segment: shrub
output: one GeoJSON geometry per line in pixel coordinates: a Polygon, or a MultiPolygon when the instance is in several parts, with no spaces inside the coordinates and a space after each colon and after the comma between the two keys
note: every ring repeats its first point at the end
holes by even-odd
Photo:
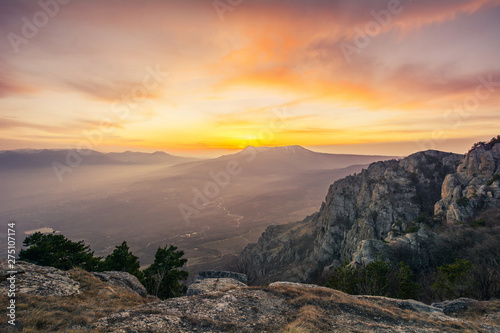
{"type": "Polygon", "coordinates": [[[417,218],[416,217],[414,221],[412,222],[417,223],[423,223],[427,220],[426,219],[425,213],[421,213],[417,218]]]}
{"type": "Polygon", "coordinates": [[[419,292],[421,288],[420,284],[416,283],[414,280],[413,274],[409,266],[400,261],[398,266],[398,270],[395,275],[397,279],[398,284],[397,289],[395,295],[397,298],[404,299],[417,299],[419,292]]]}
{"type": "Polygon", "coordinates": [[[485,184],[489,186],[490,186],[496,181],[500,180],[500,175],[498,174],[494,174],[492,178],[485,184]]]}
{"type": "Polygon", "coordinates": [[[421,286],[414,281],[413,274],[409,266],[401,262],[396,268],[392,268],[390,262],[379,259],[366,265],[365,267],[356,268],[349,266],[347,262],[342,266],[336,268],[325,286],[351,294],[358,295],[358,294],[396,297],[406,299],[411,298],[416,299],[421,286]]]}
{"type": "Polygon", "coordinates": [[[179,296],[183,295],[186,291],[187,287],[179,282],[179,281],[187,279],[188,275],[186,271],[176,269],[183,267],[187,260],[182,258],[184,254],[183,250],[178,252],[177,247],[173,246],[168,247],[168,249],[166,244],[165,247],[159,247],[155,255],[155,259],[152,265],[143,271],[144,275],[144,284],[149,293],[163,299],[179,296]]]}
{"type": "Polygon", "coordinates": [[[140,270],[140,264],[137,256],[133,255],[133,253],[129,251],[129,247],[125,241],[120,245],[115,247],[114,251],[106,257],[104,261],[101,266],[102,271],[108,270],[109,271],[122,271],[127,272],[137,277],[141,280],[143,278],[143,274],[140,270]]]}
{"type": "Polygon", "coordinates": [[[406,232],[409,233],[415,233],[419,231],[420,230],[420,226],[412,224],[411,223],[406,232]]]}
{"type": "Polygon", "coordinates": [[[456,202],[460,207],[464,207],[468,205],[469,201],[469,200],[466,196],[462,196],[462,197],[456,200],[456,202]]]}
{"type": "Polygon", "coordinates": [[[478,220],[473,220],[470,224],[473,228],[484,227],[486,225],[486,221],[483,219],[476,219],[478,220]]]}
{"type": "Polygon", "coordinates": [[[390,292],[390,288],[391,284],[389,275],[392,271],[391,269],[390,262],[379,259],[368,264],[362,269],[360,269],[359,288],[359,292],[362,294],[372,295],[389,296],[390,292]]]}
{"type": "Polygon", "coordinates": [[[20,250],[19,255],[19,259],[34,263],[38,265],[55,267],[64,270],[68,270],[75,267],[79,267],[89,271],[97,269],[100,263],[100,257],[94,257],[93,253],[88,245],[85,245],[83,241],[75,242],[69,240],[62,235],[58,234],[44,234],[37,232],[25,238],[23,245],[29,248],[20,250]]]}
{"type": "Polygon", "coordinates": [[[467,275],[472,271],[473,267],[472,263],[468,260],[456,258],[454,264],[449,264],[439,267],[436,276],[436,280],[433,285],[433,287],[441,298],[456,298],[465,296],[465,292],[468,287],[468,282],[467,275]]]}
{"type": "Polygon", "coordinates": [[[325,285],[330,288],[338,290],[351,294],[358,294],[358,284],[359,282],[357,269],[356,269],[351,266],[349,266],[347,260],[342,266],[335,268],[333,273],[325,285]]]}

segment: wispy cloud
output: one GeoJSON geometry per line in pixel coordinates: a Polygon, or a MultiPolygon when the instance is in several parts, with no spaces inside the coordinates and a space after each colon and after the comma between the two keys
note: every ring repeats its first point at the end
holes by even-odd
{"type": "MultiPolygon", "coordinates": [[[[275,136],[275,144],[352,143],[360,140],[389,141],[427,137],[441,115],[475,91],[479,77],[491,77],[500,82],[500,68],[497,61],[500,0],[401,0],[398,13],[384,18],[389,2],[385,0],[246,1],[220,20],[210,1],[92,1],[75,0],[60,8],[60,12],[15,54],[6,35],[11,32],[22,34],[23,23],[41,9],[38,1],[0,1],[0,79],[0,116],[15,115],[20,118],[0,118],[2,138],[38,137],[54,136],[69,144],[79,139],[82,130],[99,128],[102,119],[111,119],[111,126],[119,133],[102,144],[150,146],[192,150],[238,148],[248,138],[267,125],[273,108],[289,108],[288,127],[275,136]],[[142,83],[145,66],[157,66],[171,74],[169,81],[153,90],[148,90],[140,104],[129,104],[125,117],[112,106],[117,100],[125,104],[133,89],[142,83]],[[369,36],[370,43],[347,62],[341,48],[342,43],[355,43],[358,32],[375,19],[381,28],[369,36]]],[[[475,112],[479,117],[467,120],[467,136],[479,135],[484,127],[495,120],[500,94],[493,94],[482,101],[475,112]]],[[[458,130],[450,135],[461,135],[458,130]]]]}

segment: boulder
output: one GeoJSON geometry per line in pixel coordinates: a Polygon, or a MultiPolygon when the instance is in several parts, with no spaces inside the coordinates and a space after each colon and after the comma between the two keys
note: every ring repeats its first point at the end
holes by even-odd
{"type": "Polygon", "coordinates": [[[0,271],[1,273],[0,292],[5,295],[9,289],[10,283],[6,278],[14,277],[15,285],[18,293],[42,296],[59,296],[57,297],[76,295],[80,294],[80,284],[72,279],[69,273],[56,268],[35,265],[27,262],[17,261],[14,270],[10,269],[6,260],[2,259],[0,262],[0,271]],[[12,274],[8,272],[14,271],[18,273],[12,274]]]}
{"type": "Polygon", "coordinates": [[[451,314],[458,313],[464,311],[465,311],[472,305],[476,304],[478,301],[474,299],[468,298],[458,298],[460,299],[449,300],[445,300],[447,301],[433,303],[432,306],[441,309],[446,314],[451,314]]]}
{"type": "Polygon", "coordinates": [[[194,281],[188,288],[187,292],[187,296],[189,296],[204,293],[223,291],[233,288],[240,287],[246,287],[247,285],[240,282],[240,281],[230,278],[207,278],[209,279],[198,280],[194,281]]]}
{"type": "Polygon", "coordinates": [[[94,272],[93,275],[103,281],[136,293],[143,297],[147,297],[148,293],[146,289],[139,281],[135,276],[126,272],[118,271],[106,271],[104,272],[94,272]]]}
{"type": "Polygon", "coordinates": [[[238,273],[225,271],[204,271],[199,273],[197,278],[189,287],[187,291],[188,296],[199,294],[206,293],[221,291],[225,291],[229,289],[240,287],[247,287],[246,283],[247,279],[245,274],[238,273]]]}
{"type": "Polygon", "coordinates": [[[209,271],[202,271],[198,273],[198,279],[217,278],[229,278],[237,280],[246,285],[247,283],[247,278],[246,274],[239,273],[227,271],[216,271],[213,270],[209,271]]]}

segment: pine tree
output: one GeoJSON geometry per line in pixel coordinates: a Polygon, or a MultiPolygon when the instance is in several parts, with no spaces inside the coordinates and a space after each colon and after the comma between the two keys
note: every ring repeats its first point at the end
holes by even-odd
{"type": "Polygon", "coordinates": [[[23,244],[28,249],[22,249],[19,253],[19,259],[34,263],[38,265],[49,266],[65,270],[77,267],[90,271],[97,269],[100,263],[100,257],[95,257],[89,246],[84,244],[84,241],[74,242],[59,234],[44,234],[37,232],[25,238],[23,244]]]}
{"type": "Polygon", "coordinates": [[[140,270],[140,265],[139,258],[130,251],[128,246],[125,241],[120,245],[115,247],[114,251],[106,257],[102,265],[101,270],[112,271],[122,271],[127,272],[141,279],[143,278],[143,274],[140,270]]]}
{"type": "Polygon", "coordinates": [[[181,251],[177,251],[177,247],[174,246],[166,247],[159,247],[155,255],[155,259],[153,264],[143,271],[144,275],[144,284],[149,293],[163,299],[179,296],[183,295],[186,291],[187,287],[179,282],[179,281],[187,279],[188,275],[186,271],[176,269],[183,267],[187,260],[182,258],[185,252],[181,251]]]}

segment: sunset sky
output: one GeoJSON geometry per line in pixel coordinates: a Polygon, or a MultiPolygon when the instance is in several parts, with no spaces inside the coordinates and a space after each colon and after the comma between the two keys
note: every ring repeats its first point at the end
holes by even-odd
{"type": "Polygon", "coordinates": [[[403,155],[430,148],[464,153],[475,141],[486,140],[500,133],[500,0],[302,1],[256,1],[246,0],[196,1],[89,1],[71,0],[13,1],[1,0],[0,8],[0,149],[33,148],[90,148],[101,151],[160,150],[182,155],[198,154],[215,155],[252,145],[259,146],[300,145],[324,152],[403,155]]]}

